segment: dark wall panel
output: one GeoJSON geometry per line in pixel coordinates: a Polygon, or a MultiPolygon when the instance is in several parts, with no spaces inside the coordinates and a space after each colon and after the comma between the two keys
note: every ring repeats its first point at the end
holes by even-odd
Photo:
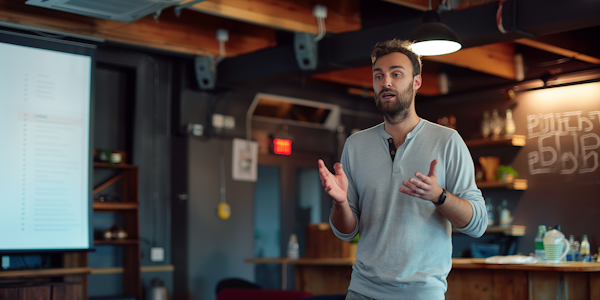
{"type": "MultiPolygon", "coordinates": [[[[527,179],[529,184],[527,191],[512,191],[489,189],[483,190],[484,197],[491,198],[495,206],[499,206],[503,198],[508,200],[508,206],[514,217],[513,224],[527,226],[526,236],[520,238],[518,252],[525,255],[533,252],[535,235],[538,225],[555,226],[560,224],[563,232],[567,237],[572,234],[580,241],[583,234],[589,235],[592,253],[597,251],[600,230],[594,225],[600,210],[600,206],[595,199],[600,189],[600,171],[598,167],[600,147],[600,114],[600,83],[584,84],[519,93],[514,100],[509,101],[500,93],[481,94],[474,96],[465,95],[465,100],[456,99],[449,101],[418,103],[417,110],[421,116],[434,122],[441,116],[454,114],[457,118],[458,130],[463,139],[481,138],[479,127],[484,110],[497,109],[503,117],[507,108],[512,108],[516,127],[516,134],[527,136],[527,145],[521,148],[501,147],[490,147],[482,149],[470,149],[476,163],[479,156],[501,156],[501,164],[509,164],[519,172],[519,178],[527,179]]],[[[469,243],[480,241],[461,237],[455,239],[455,246],[459,252],[467,248],[469,243]]]]}
{"type": "Polygon", "coordinates": [[[215,288],[219,280],[231,277],[243,278],[250,281],[254,281],[253,265],[244,263],[244,259],[252,257],[254,233],[253,226],[253,208],[254,182],[234,181],[231,176],[231,151],[232,143],[230,139],[214,139],[204,140],[190,137],[189,144],[189,176],[188,237],[188,267],[189,273],[188,284],[190,292],[194,299],[215,299],[215,288]],[[219,153],[222,153],[225,165],[225,174],[226,200],[231,208],[231,217],[225,221],[217,217],[217,207],[220,199],[219,153]]]}
{"type": "MultiPolygon", "coordinates": [[[[170,230],[171,157],[170,128],[172,58],[146,54],[141,51],[104,47],[98,51],[97,59],[98,65],[96,77],[96,99],[94,109],[94,127],[95,149],[127,150],[127,161],[140,167],[140,215],[141,253],[142,265],[171,265],[170,230]],[[150,247],[163,247],[166,259],[161,262],[151,262],[150,257],[150,247]]],[[[122,294],[122,286],[119,275],[92,275],[90,279],[89,296],[122,294]]],[[[109,267],[121,265],[119,250],[112,246],[101,246],[105,247],[90,255],[90,266],[95,267],[109,267]]],[[[100,227],[109,226],[111,222],[119,222],[118,218],[112,219],[96,214],[98,220],[93,223],[100,227]]],[[[167,288],[172,289],[172,272],[161,272],[167,288]]],[[[149,280],[145,274],[143,283],[146,290],[149,280]]]]}

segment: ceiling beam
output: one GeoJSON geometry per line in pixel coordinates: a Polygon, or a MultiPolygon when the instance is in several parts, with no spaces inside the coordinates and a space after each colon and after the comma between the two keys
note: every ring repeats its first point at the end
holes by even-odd
{"type": "MultiPolygon", "coordinates": [[[[367,66],[351,69],[346,69],[312,75],[310,78],[320,80],[338,83],[352,86],[359,87],[365,90],[372,90],[373,85],[372,78],[372,66],[367,66]]],[[[423,83],[421,87],[418,91],[418,94],[430,96],[440,95],[438,79],[439,77],[437,73],[423,70],[422,75],[423,79],[423,83]]]]}
{"type": "Polygon", "coordinates": [[[350,69],[345,69],[322,73],[312,75],[310,78],[327,81],[339,83],[363,88],[368,89],[372,89],[373,82],[372,81],[372,70],[371,66],[362,67],[350,69]]]}
{"type": "MultiPolygon", "coordinates": [[[[600,25],[600,1],[572,0],[567,4],[548,5],[547,0],[531,0],[525,1],[509,0],[504,4],[503,17],[506,30],[514,30],[504,34],[500,33],[495,23],[498,3],[494,2],[488,4],[472,6],[466,9],[456,10],[440,14],[441,21],[455,31],[464,48],[509,41],[524,37],[517,31],[535,35],[543,35],[600,25]],[[518,24],[519,28],[513,28],[512,24],[518,24]]],[[[410,19],[391,24],[344,33],[326,37],[319,42],[319,60],[316,70],[309,72],[300,72],[296,62],[294,48],[288,45],[276,47],[224,60],[218,66],[218,80],[225,83],[233,83],[262,78],[272,78],[286,75],[322,73],[344,68],[353,68],[370,65],[370,52],[375,42],[396,38],[406,39],[421,23],[421,19],[410,19]],[[268,61],[268,67],[264,66],[268,61]]]]}
{"type": "Polygon", "coordinates": [[[274,29],[248,24],[242,24],[233,20],[224,19],[192,11],[182,14],[180,18],[176,18],[172,9],[163,11],[157,24],[150,15],[129,23],[100,19],[32,6],[5,0],[0,0],[0,21],[28,26],[34,29],[49,29],[60,32],[70,33],[98,38],[113,42],[194,55],[205,55],[216,56],[219,52],[219,45],[215,37],[217,28],[224,28],[229,30],[229,41],[225,44],[227,56],[233,56],[249,53],[273,46],[276,40],[274,29]]]}
{"type": "MultiPolygon", "coordinates": [[[[385,1],[396,4],[404,6],[418,10],[425,11],[429,10],[429,0],[383,0],[385,1]]],[[[436,9],[441,2],[441,0],[432,0],[432,8],[436,9]]]]}
{"type": "MultiPolygon", "coordinates": [[[[396,4],[404,6],[418,10],[425,11],[429,10],[429,0],[383,0],[385,1],[396,4]]],[[[459,4],[455,7],[451,7],[451,9],[463,9],[475,5],[485,4],[485,2],[489,2],[489,0],[459,0],[459,4]]],[[[442,0],[432,0],[431,5],[432,9],[437,9],[440,4],[441,4],[442,0]]]]}
{"type": "Polygon", "coordinates": [[[567,57],[594,64],[600,64],[600,58],[593,57],[588,55],[567,49],[541,42],[528,38],[521,38],[523,39],[518,39],[513,42],[534,48],[542,50],[567,57]]]}
{"type": "Polygon", "coordinates": [[[437,62],[444,63],[469,69],[509,79],[515,79],[514,46],[513,42],[504,42],[463,49],[450,54],[437,56],[430,56],[424,57],[424,59],[437,62]]]}
{"type": "MultiPolygon", "coordinates": [[[[261,0],[208,0],[190,6],[189,9],[212,15],[279,29],[298,32],[318,33],[317,19],[312,14],[314,1],[283,1],[261,0]]],[[[360,1],[329,0],[331,1],[316,1],[327,7],[327,17],[325,21],[327,32],[338,33],[353,31],[361,29],[360,8],[360,1]]]]}

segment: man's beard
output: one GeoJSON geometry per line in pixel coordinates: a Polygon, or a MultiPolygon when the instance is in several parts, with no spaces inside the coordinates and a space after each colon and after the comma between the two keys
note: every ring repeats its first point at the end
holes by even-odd
{"type": "Polygon", "coordinates": [[[376,103],[376,107],[383,113],[385,121],[391,124],[397,124],[403,122],[408,116],[410,106],[412,102],[413,96],[413,90],[412,81],[408,86],[402,93],[398,93],[395,89],[384,89],[375,97],[376,103]],[[395,94],[397,98],[395,102],[391,102],[384,104],[381,97],[386,92],[395,94]]]}

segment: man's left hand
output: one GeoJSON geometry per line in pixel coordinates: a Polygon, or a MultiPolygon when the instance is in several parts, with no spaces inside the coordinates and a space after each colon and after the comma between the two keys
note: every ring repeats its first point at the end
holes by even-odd
{"type": "Polygon", "coordinates": [[[411,178],[407,181],[403,181],[403,185],[409,189],[404,188],[400,188],[399,191],[408,195],[430,201],[434,203],[438,202],[443,190],[437,183],[436,167],[438,160],[436,159],[431,162],[429,173],[427,176],[418,172],[414,173],[416,178],[411,178]]]}

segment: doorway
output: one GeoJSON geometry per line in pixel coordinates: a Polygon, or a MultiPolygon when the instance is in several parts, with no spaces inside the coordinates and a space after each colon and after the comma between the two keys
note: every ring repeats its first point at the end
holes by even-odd
{"type": "MultiPolygon", "coordinates": [[[[322,190],[318,172],[317,159],[323,159],[330,168],[332,159],[329,154],[295,153],[289,156],[283,156],[268,154],[260,154],[258,162],[258,175],[254,194],[255,237],[254,256],[259,257],[283,257],[287,255],[287,246],[291,234],[297,234],[300,249],[300,256],[305,255],[305,229],[309,223],[327,222],[331,205],[330,197],[322,190]]],[[[281,289],[282,284],[281,265],[273,264],[256,264],[255,269],[256,283],[264,288],[275,289],[281,289]]],[[[288,267],[287,285],[288,289],[294,289],[293,267],[288,267]]]]}

